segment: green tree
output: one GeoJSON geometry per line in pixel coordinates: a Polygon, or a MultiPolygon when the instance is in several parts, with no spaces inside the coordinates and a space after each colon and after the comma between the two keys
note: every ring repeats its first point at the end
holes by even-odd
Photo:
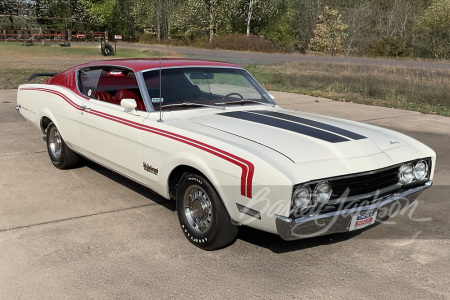
{"type": "Polygon", "coordinates": [[[134,6],[132,8],[132,18],[136,25],[136,30],[140,33],[144,32],[144,30],[151,28],[156,24],[154,24],[155,18],[154,19],[155,11],[155,6],[153,5],[151,0],[135,0],[134,6]]]}
{"type": "Polygon", "coordinates": [[[240,20],[239,0],[216,0],[212,1],[208,0],[187,0],[179,2],[175,9],[172,19],[172,26],[174,31],[178,32],[178,35],[191,40],[198,38],[208,37],[211,42],[215,35],[224,35],[240,31],[237,24],[240,20]]]}
{"type": "Polygon", "coordinates": [[[80,23],[87,22],[91,22],[91,19],[88,8],[92,7],[92,1],[88,0],[34,0],[32,11],[39,23],[48,27],[53,28],[57,27],[69,29],[75,29],[80,23]]]}
{"type": "Polygon", "coordinates": [[[93,1],[85,1],[85,5],[87,6],[87,11],[91,18],[92,22],[98,24],[106,30],[114,34],[124,34],[124,26],[121,21],[120,14],[119,0],[95,0],[93,1]]]}
{"type": "Polygon", "coordinates": [[[33,3],[29,1],[23,0],[1,0],[0,3],[0,15],[11,15],[24,16],[29,15],[32,11],[33,7],[33,3]]]}
{"type": "Polygon", "coordinates": [[[19,8],[17,2],[18,1],[10,0],[4,0],[0,1],[0,14],[5,15],[17,15],[18,13],[19,8]]]}
{"type": "Polygon", "coordinates": [[[46,18],[50,17],[50,2],[47,0],[35,0],[34,5],[34,14],[37,19],[46,18]]]}
{"type": "Polygon", "coordinates": [[[209,13],[208,9],[203,0],[186,0],[180,2],[180,4],[176,7],[172,21],[173,30],[178,32],[178,35],[190,40],[192,40],[195,38],[206,36],[209,32],[209,13]]]}
{"type": "Polygon", "coordinates": [[[177,0],[146,0],[149,4],[153,1],[153,22],[151,22],[152,26],[155,30],[158,40],[162,38],[169,38],[170,36],[171,28],[176,6],[179,1],[177,0]]]}
{"type": "Polygon", "coordinates": [[[315,52],[324,53],[334,55],[342,54],[344,51],[342,41],[346,38],[347,34],[345,32],[348,26],[344,24],[341,19],[341,16],[338,11],[330,8],[327,5],[319,17],[319,23],[316,24],[314,31],[314,36],[311,40],[309,46],[309,50],[315,52]]]}
{"type": "Polygon", "coordinates": [[[318,18],[322,10],[321,1],[299,0],[293,0],[290,8],[291,8],[293,17],[290,26],[294,32],[297,42],[297,48],[302,52],[306,52],[311,38],[315,36],[313,31],[316,24],[318,18]]]}
{"type": "Polygon", "coordinates": [[[371,20],[373,20],[375,9],[375,4],[368,0],[363,0],[362,2],[356,3],[350,8],[346,10],[347,13],[345,17],[344,17],[348,26],[347,31],[348,35],[345,41],[346,51],[346,56],[353,52],[354,53],[358,53],[358,46],[364,48],[368,47],[364,43],[367,36],[369,30],[373,31],[371,24],[371,20]]]}
{"type": "Polygon", "coordinates": [[[266,5],[265,9],[259,14],[261,17],[259,34],[265,37],[265,38],[274,42],[279,46],[294,45],[296,42],[296,32],[292,26],[295,15],[294,11],[291,8],[290,1],[283,0],[285,1],[274,1],[271,7],[266,5]]]}
{"type": "Polygon", "coordinates": [[[250,35],[251,31],[257,34],[262,30],[269,24],[276,21],[280,16],[280,12],[283,8],[283,1],[277,0],[261,1],[263,0],[243,0],[242,3],[245,11],[241,14],[245,16],[246,30],[246,34],[250,35]]]}
{"type": "Polygon", "coordinates": [[[428,8],[423,13],[420,17],[416,27],[417,31],[423,34],[428,42],[429,49],[435,58],[450,58],[450,0],[434,0],[428,8]]]}

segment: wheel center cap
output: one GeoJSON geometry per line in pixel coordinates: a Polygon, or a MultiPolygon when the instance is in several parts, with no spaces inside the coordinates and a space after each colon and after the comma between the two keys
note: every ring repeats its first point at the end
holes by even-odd
{"type": "Polygon", "coordinates": [[[207,215],[207,209],[208,209],[207,205],[203,199],[201,199],[197,198],[193,200],[192,205],[192,212],[195,218],[201,221],[206,219],[207,215]]]}

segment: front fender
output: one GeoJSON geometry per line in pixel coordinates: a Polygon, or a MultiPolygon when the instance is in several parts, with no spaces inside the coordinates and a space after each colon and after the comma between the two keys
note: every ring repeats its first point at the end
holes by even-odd
{"type": "Polygon", "coordinates": [[[187,166],[195,169],[202,174],[209,180],[216,190],[224,205],[229,215],[234,222],[270,232],[276,233],[276,227],[275,220],[277,215],[284,215],[288,216],[291,204],[292,185],[290,181],[280,173],[277,169],[265,164],[257,158],[252,159],[258,164],[255,167],[258,173],[252,183],[252,193],[251,197],[247,197],[241,194],[241,169],[222,160],[218,160],[213,163],[207,163],[204,156],[196,154],[191,151],[178,151],[167,164],[160,175],[165,181],[165,192],[167,196],[169,192],[168,180],[171,173],[179,166],[187,166]],[[266,176],[270,174],[273,176],[266,176]],[[263,180],[259,182],[256,180],[263,180]]]}

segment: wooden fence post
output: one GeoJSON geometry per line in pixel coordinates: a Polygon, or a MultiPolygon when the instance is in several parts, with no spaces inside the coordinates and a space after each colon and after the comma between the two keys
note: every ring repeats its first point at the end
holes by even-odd
{"type": "Polygon", "coordinates": [[[45,43],[43,33],[42,27],[40,27],[40,30],[39,28],[40,32],[41,42],[44,47],[45,43]]]}

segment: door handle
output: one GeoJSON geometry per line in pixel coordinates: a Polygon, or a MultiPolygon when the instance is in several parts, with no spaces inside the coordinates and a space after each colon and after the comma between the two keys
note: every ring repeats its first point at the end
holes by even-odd
{"type": "Polygon", "coordinates": [[[84,105],[83,105],[79,107],[81,108],[80,109],[84,111],[89,111],[92,109],[90,108],[89,108],[84,105]]]}

